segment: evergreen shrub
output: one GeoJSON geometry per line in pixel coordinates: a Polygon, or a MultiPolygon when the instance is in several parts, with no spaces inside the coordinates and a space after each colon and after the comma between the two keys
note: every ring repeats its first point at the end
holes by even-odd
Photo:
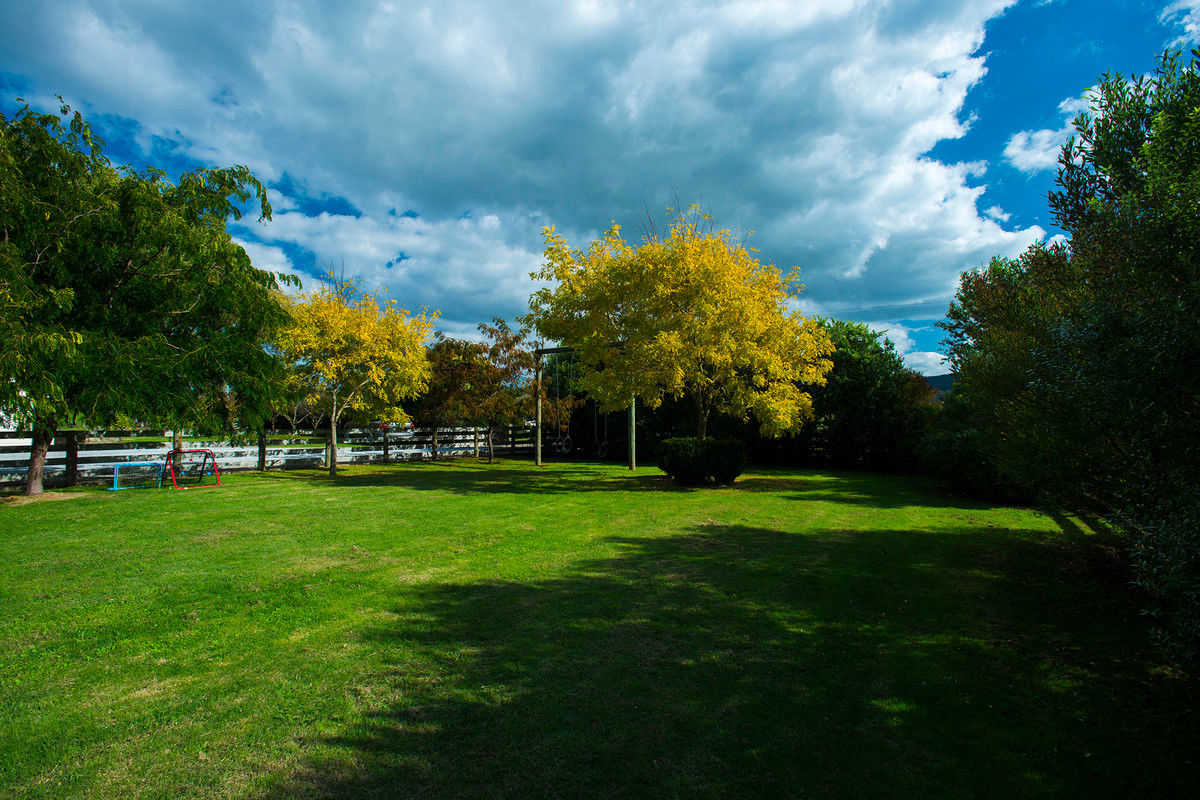
{"type": "Polygon", "coordinates": [[[657,459],[659,467],[680,485],[695,486],[710,484],[726,485],[734,482],[744,469],[746,462],[746,445],[737,439],[700,439],[693,437],[678,437],[665,440],[659,444],[657,459]]]}

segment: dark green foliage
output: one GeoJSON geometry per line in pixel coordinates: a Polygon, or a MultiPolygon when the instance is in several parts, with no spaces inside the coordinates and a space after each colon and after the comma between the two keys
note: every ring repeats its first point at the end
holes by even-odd
{"type": "Polygon", "coordinates": [[[958,292],[941,326],[949,333],[945,343],[956,376],[955,387],[926,444],[929,465],[960,488],[988,498],[1022,499],[1072,485],[1061,437],[1048,426],[1051,417],[1077,418],[1077,414],[1051,403],[1031,377],[1046,364],[1045,352],[1063,320],[1075,312],[1080,278],[1064,247],[1036,245],[1016,259],[993,258],[989,266],[963,274],[958,292]]]}
{"type": "Polygon", "coordinates": [[[483,422],[478,410],[477,395],[486,381],[488,347],[483,343],[447,337],[439,331],[427,352],[431,367],[431,376],[426,391],[413,402],[413,415],[420,424],[436,426],[477,425],[483,422]]]}
{"type": "Polygon", "coordinates": [[[824,386],[811,388],[815,418],[806,437],[802,434],[800,442],[810,441],[813,460],[843,467],[885,469],[909,465],[932,410],[933,392],[922,377],[907,370],[890,341],[864,324],[837,320],[820,320],[836,347],[832,357],[833,367],[824,386]]]}
{"type": "Polygon", "coordinates": [[[1052,401],[1077,411],[1091,423],[1083,427],[1064,419],[1060,430],[1078,447],[1080,466],[1086,469],[1082,483],[1131,534],[1137,581],[1159,601],[1154,610],[1162,636],[1193,660],[1200,656],[1200,421],[1200,113],[1200,50],[1187,59],[1176,53],[1164,54],[1155,75],[1130,80],[1105,75],[1094,100],[1095,113],[1076,120],[1077,140],[1064,151],[1058,191],[1050,200],[1060,224],[1072,231],[1073,256],[1088,278],[1081,315],[1061,326],[1043,388],[1052,401]]]}
{"type": "Polygon", "coordinates": [[[1035,500],[1032,491],[1022,483],[1016,482],[998,470],[995,450],[980,409],[963,395],[956,392],[947,396],[940,411],[932,416],[918,447],[918,460],[922,471],[942,478],[957,492],[991,501],[1012,502],[1026,504],[1035,500]]]}
{"type": "Polygon", "coordinates": [[[688,486],[698,486],[712,483],[726,485],[733,483],[742,472],[746,463],[746,446],[740,440],[707,438],[702,440],[694,437],[677,437],[661,441],[657,455],[658,466],[678,484],[688,486]]]}
{"type": "MultiPolygon", "coordinates": [[[[269,414],[283,374],[280,366],[262,343],[283,318],[274,275],[254,268],[225,228],[228,218],[239,219],[241,206],[257,198],[263,220],[271,217],[265,189],[245,167],[195,170],[171,184],[159,170],[114,169],[103,155],[103,145],[80,115],[63,106],[60,115],[35,113],[26,105],[11,119],[0,116],[0,320],[0,404],[33,426],[36,443],[53,434],[56,420],[75,418],[101,425],[122,416],[169,425],[228,427],[235,421],[253,429],[269,414]]],[[[30,493],[40,491],[40,471],[31,465],[30,493]]]]}
{"type": "Polygon", "coordinates": [[[955,389],[990,461],[978,475],[993,470],[998,478],[1058,502],[1096,509],[1127,533],[1137,582],[1152,598],[1160,636],[1185,660],[1200,655],[1200,228],[1200,50],[1188,60],[1173,52],[1164,53],[1155,75],[1131,79],[1107,74],[1092,96],[1092,112],[1075,119],[1076,137],[1063,148],[1057,190],[1049,199],[1058,221],[1071,235],[1071,249],[1035,247],[1015,261],[996,258],[987,269],[965,274],[947,323],[949,355],[957,377],[955,389]]]}

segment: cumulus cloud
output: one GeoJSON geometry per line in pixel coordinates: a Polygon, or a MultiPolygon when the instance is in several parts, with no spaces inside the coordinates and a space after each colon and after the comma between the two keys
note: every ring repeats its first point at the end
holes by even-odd
{"type": "Polygon", "coordinates": [[[1183,28],[1183,33],[1172,43],[1176,46],[1193,45],[1200,43],[1200,0],[1176,0],[1167,5],[1160,14],[1159,18],[1160,22],[1177,24],[1183,28]]]}
{"type": "MultiPolygon", "coordinates": [[[[0,70],[31,77],[43,98],[56,90],[87,111],[138,120],[142,145],[165,137],[199,162],[248,164],[265,181],[291,177],[318,195],[341,199],[361,214],[309,213],[283,196],[269,229],[243,235],[270,262],[298,249],[340,263],[410,302],[436,305],[448,327],[522,312],[530,290],[527,273],[539,262],[541,225],[552,224],[574,241],[584,242],[615,220],[632,230],[646,208],[658,214],[676,193],[685,202],[701,200],[730,228],[757,231],[752,241],[765,261],[802,268],[811,302],[841,315],[873,308],[944,309],[961,269],[1022,250],[1045,233],[1038,227],[1009,229],[1006,216],[978,209],[986,163],[942,163],[927,155],[937,142],[965,134],[965,93],[986,74],[982,45],[985,25],[1015,0],[655,2],[488,3],[448,0],[422,8],[400,2],[159,4],[48,0],[0,9],[0,70]],[[412,208],[418,217],[392,216],[412,208]]],[[[1053,139],[1026,132],[1009,157],[1032,168],[1053,139]]]]}
{"type": "Polygon", "coordinates": [[[1061,128],[1021,131],[1015,134],[1009,139],[1004,152],[1005,159],[1018,170],[1028,173],[1057,169],[1059,156],[1064,144],[1076,132],[1071,122],[1080,113],[1088,111],[1090,106],[1089,101],[1085,98],[1068,98],[1060,103],[1058,109],[1064,120],[1061,128]]]}
{"type": "MultiPolygon", "coordinates": [[[[233,236],[234,242],[242,247],[250,258],[253,265],[257,268],[275,273],[297,277],[303,280],[309,277],[301,271],[295,268],[286,254],[281,248],[266,245],[238,236],[233,236]]],[[[290,284],[283,287],[285,291],[295,292],[305,287],[298,288],[290,284]]]]}
{"type": "Polygon", "coordinates": [[[915,328],[896,322],[882,324],[870,324],[871,329],[882,333],[892,342],[907,368],[926,376],[945,374],[948,368],[945,356],[939,352],[920,350],[920,340],[927,340],[929,336],[920,336],[916,334],[928,334],[932,329],[927,327],[915,328]]]}
{"type": "Polygon", "coordinates": [[[408,310],[423,308],[442,311],[445,330],[458,335],[495,315],[510,317],[525,307],[531,288],[528,276],[540,263],[541,253],[528,250],[520,243],[530,240],[532,221],[519,230],[505,230],[505,224],[495,215],[435,221],[416,216],[386,214],[378,217],[323,213],[313,217],[296,211],[277,212],[267,228],[242,229],[242,238],[269,236],[275,244],[251,244],[246,250],[260,267],[256,255],[271,264],[284,254],[279,242],[296,246],[312,259],[305,269],[288,263],[292,271],[302,274],[307,287],[319,281],[322,272],[360,277],[366,290],[385,292],[408,310]]]}
{"type": "Polygon", "coordinates": [[[923,352],[911,352],[904,355],[905,365],[911,370],[925,376],[944,375],[950,370],[946,357],[942,354],[937,352],[923,352]]]}

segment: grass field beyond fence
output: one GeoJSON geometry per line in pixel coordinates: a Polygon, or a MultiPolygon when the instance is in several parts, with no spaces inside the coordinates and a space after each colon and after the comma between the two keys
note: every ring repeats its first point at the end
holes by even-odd
{"type": "Polygon", "coordinates": [[[1199,770],[1194,685],[1157,660],[1112,541],[1077,518],[961,502],[908,479],[846,473],[756,472],[723,490],[679,490],[658,473],[588,465],[463,462],[346,468],[335,480],[314,471],[235,475],[214,491],[75,491],[36,502],[0,502],[0,797],[30,797],[300,797],[974,797],[1191,796],[1199,770]]]}

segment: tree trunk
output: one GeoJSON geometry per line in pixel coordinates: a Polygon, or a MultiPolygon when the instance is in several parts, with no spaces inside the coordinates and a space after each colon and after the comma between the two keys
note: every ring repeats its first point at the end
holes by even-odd
{"type": "Polygon", "coordinates": [[[30,458],[28,466],[25,492],[26,496],[35,496],[44,494],[44,474],[48,450],[56,432],[56,418],[52,414],[45,417],[39,416],[35,417],[31,440],[30,458]]]}
{"type": "Polygon", "coordinates": [[[708,411],[701,397],[698,394],[695,398],[697,414],[697,439],[702,441],[706,438],[707,428],[708,411]]]}
{"type": "Polygon", "coordinates": [[[437,460],[438,456],[438,428],[436,424],[432,428],[431,460],[437,460]]]}
{"type": "Polygon", "coordinates": [[[328,472],[331,477],[337,476],[337,445],[336,416],[331,412],[330,419],[329,442],[329,457],[328,472]]]}
{"type": "Polygon", "coordinates": [[[489,464],[494,464],[494,436],[493,438],[494,425],[489,424],[487,431],[487,439],[489,464]]]}

